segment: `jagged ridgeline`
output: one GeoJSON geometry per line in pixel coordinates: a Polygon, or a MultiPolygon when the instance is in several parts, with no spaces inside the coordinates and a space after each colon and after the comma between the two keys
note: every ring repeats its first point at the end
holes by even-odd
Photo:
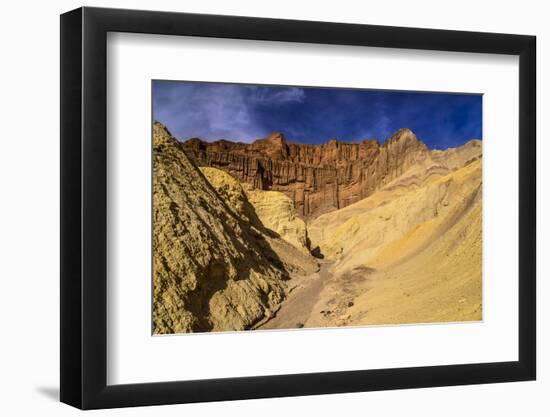
{"type": "Polygon", "coordinates": [[[236,178],[261,190],[271,190],[283,192],[293,201],[299,214],[306,220],[314,219],[322,214],[346,207],[369,196],[403,174],[412,167],[433,165],[430,169],[438,169],[438,174],[447,173],[463,165],[464,159],[480,152],[480,141],[472,141],[469,145],[453,150],[452,158],[445,152],[432,151],[407,128],[398,131],[382,144],[375,140],[364,140],[359,142],[347,143],[333,139],[324,144],[314,145],[291,143],[279,132],[249,144],[221,140],[207,143],[195,137],[184,142],[185,149],[197,165],[217,167],[227,171],[236,178]]]}
{"type": "MultiPolygon", "coordinates": [[[[206,173],[212,179],[212,184],[187,156],[182,146],[163,125],[155,122],[153,132],[153,288],[153,327],[156,334],[186,332],[249,329],[273,315],[284,297],[289,271],[294,273],[309,272],[314,262],[306,257],[295,256],[289,262],[287,254],[296,250],[271,229],[264,227],[240,184],[222,171],[214,170],[206,173]]],[[[300,225],[293,224],[297,231],[291,237],[299,240],[300,225]]],[[[305,226],[303,226],[301,239],[305,241],[305,226]]],[[[287,217],[294,217],[290,212],[287,217]]]]}

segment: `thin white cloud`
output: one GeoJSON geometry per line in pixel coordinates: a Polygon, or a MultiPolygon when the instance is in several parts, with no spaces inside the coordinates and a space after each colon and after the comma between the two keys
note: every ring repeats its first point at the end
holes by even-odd
{"type": "Polygon", "coordinates": [[[155,118],[167,124],[181,140],[194,136],[207,140],[215,140],[221,138],[239,140],[249,142],[266,135],[265,131],[252,116],[249,102],[241,86],[217,84],[200,84],[182,83],[178,85],[173,84],[171,88],[156,94],[157,101],[163,103],[155,108],[155,118]]]}
{"type": "Polygon", "coordinates": [[[305,99],[306,95],[303,89],[295,87],[277,89],[262,87],[250,87],[251,95],[251,100],[257,103],[266,104],[285,104],[291,102],[297,102],[302,103],[305,99]]]}

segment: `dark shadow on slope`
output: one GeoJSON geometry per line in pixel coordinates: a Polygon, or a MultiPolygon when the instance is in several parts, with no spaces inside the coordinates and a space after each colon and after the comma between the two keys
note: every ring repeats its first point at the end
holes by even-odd
{"type": "Polygon", "coordinates": [[[311,250],[311,255],[315,257],[316,258],[320,259],[324,259],[324,255],[322,254],[321,249],[319,246],[317,246],[311,250]]]}

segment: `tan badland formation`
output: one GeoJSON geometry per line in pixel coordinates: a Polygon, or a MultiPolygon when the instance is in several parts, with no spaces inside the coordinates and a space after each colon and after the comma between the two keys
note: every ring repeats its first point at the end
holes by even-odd
{"type": "Polygon", "coordinates": [[[162,125],[156,123],[154,129],[155,150],[154,209],[154,324],[156,333],[406,323],[481,320],[481,186],[482,182],[481,141],[471,141],[461,147],[442,151],[431,151],[407,129],[402,129],[382,145],[375,141],[346,144],[334,141],[318,146],[290,144],[279,134],[248,145],[221,140],[211,145],[196,139],[181,143],[172,138],[162,125]]]}
{"type": "Polygon", "coordinates": [[[322,252],[333,261],[331,276],[305,324],[309,326],[318,326],[328,322],[336,325],[353,324],[413,323],[480,320],[482,311],[482,213],[481,160],[476,160],[466,166],[444,176],[424,180],[414,184],[407,178],[396,182],[366,199],[339,211],[320,216],[309,227],[310,238],[319,244],[322,252]],[[345,289],[339,299],[334,298],[335,288],[345,289]]]}
{"type": "Polygon", "coordinates": [[[236,207],[236,212],[247,213],[243,210],[245,203],[241,198],[248,201],[248,205],[254,212],[264,227],[275,232],[283,239],[293,245],[302,252],[308,255],[310,254],[305,222],[299,216],[291,199],[281,192],[256,190],[248,184],[242,184],[229,174],[219,169],[210,167],[201,167],[200,169],[216,190],[236,207]],[[240,198],[235,198],[236,194],[240,198]]]}
{"type": "Polygon", "coordinates": [[[463,159],[464,148],[456,151],[456,155],[449,155],[445,152],[432,152],[408,129],[401,129],[381,145],[377,140],[364,140],[360,142],[346,143],[331,139],[327,143],[319,145],[296,144],[287,141],[281,133],[274,133],[266,138],[247,144],[221,140],[209,143],[196,138],[190,139],[183,143],[188,154],[198,166],[210,166],[222,169],[242,182],[247,183],[260,190],[270,190],[283,192],[294,202],[297,212],[306,219],[312,219],[321,214],[342,208],[361,200],[400,176],[411,167],[422,166],[435,160],[445,169],[450,168],[449,163],[455,170],[463,159]]]}

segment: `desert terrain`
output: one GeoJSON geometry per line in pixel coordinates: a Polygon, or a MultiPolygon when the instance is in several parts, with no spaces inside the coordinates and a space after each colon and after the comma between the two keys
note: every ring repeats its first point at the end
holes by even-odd
{"type": "Polygon", "coordinates": [[[153,132],[153,325],[156,334],[257,329],[278,329],[469,321],[482,320],[482,141],[472,140],[459,147],[445,150],[431,150],[408,129],[401,129],[382,143],[374,140],[346,143],[333,139],[321,145],[294,144],[278,132],[249,144],[225,140],[206,142],[196,138],[179,141],[160,123],[155,122],[153,132]]]}

